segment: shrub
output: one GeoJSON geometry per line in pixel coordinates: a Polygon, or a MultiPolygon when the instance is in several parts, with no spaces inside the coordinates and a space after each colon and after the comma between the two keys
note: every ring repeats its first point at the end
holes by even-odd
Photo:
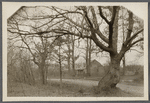
{"type": "Polygon", "coordinates": [[[143,75],[144,71],[143,73],[143,69],[144,67],[140,65],[130,65],[126,66],[125,68],[122,68],[126,70],[124,71],[130,71],[134,72],[134,75],[143,75]]]}

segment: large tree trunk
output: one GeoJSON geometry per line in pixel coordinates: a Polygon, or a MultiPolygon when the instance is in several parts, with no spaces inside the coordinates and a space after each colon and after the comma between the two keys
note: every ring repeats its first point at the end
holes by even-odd
{"type": "Polygon", "coordinates": [[[39,64],[40,75],[40,79],[41,83],[45,85],[46,83],[47,85],[47,78],[46,73],[47,75],[45,66],[42,62],[41,64],[39,64]]]}
{"type": "Polygon", "coordinates": [[[108,72],[106,74],[99,82],[98,85],[98,87],[100,91],[103,90],[108,90],[112,88],[116,87],[117,83],[119,83],[120,79],[119,66],[120,68],[120,61],[119,57],[113,55],[112,57],[111,55],[111,65],[108,72]]]}
{"type": "Polygon", "coordinates": [[[118,20],[119,14],[118,16],[119,11],[119,7],[114,7],[113,10],[114,8],[113,12],[116,16],[115,15],[113,25],[109,25],[109,47],[113,49],[113,51],[109,52],[110,54],[111,63],[110,66],[108,73],[99,81],[98,86],[98,87],[100,91],[103,90],[110,90],[112,88],[116,87],[116,86],[120,79],[120,72],[119,68],[120,66],[121,56],[117,53],[118,41],[117,43],[118,39],[118,20]]]}

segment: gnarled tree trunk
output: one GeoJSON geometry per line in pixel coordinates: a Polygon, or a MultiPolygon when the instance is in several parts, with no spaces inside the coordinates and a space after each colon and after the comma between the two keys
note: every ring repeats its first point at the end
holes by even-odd
{"type": "Polygon", "coordinates": [[[108,72],[106,74],[99,82],[98,84],[98,88],[100,91],[103,90],[108,90],[112,88],[116,87],[117,83],[119,83],[120,79],[119,66],[120,68],[120,57],[117,55],[111,55],[111,65],[108,72]]]}

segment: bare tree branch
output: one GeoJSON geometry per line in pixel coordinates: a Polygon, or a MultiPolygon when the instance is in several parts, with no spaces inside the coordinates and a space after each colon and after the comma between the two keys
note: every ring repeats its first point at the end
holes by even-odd
{"type": "Polygon", "coordinates": [[[96,36],[96,34],[93,34],[92,37],[94,43],[95,41],[95,44],[105,51],[110,52],[114,51],[110,48],[105,46],[100,42],[96,36]]]}
{"type": "Polygon", "coordinates": [[[100,16],[104,19],[107,24],[111,24],[110,23],[107,19],[103,14],[101,6],[98,6],[100,16]]]}
{"type": "MultiPolygon", "coordinates": [[[[77,23],[70,19],[69,17],[65,16],[64,14],[67,14],[67,13],[61,13],[59,11],[55,9],[55,7],[52,8],[58,13],[71,22],[75,25],[79,27],[82,28],[82,25],[77,24],[77,23]]],[[[88,30],[89,31],[89,29],[84,27],[84,26],[83,29],[88,30]]],[[[71,12],[68,12],[71,13],[71,12]]],[[[73,13],[73,12],[72,13],[73,13]]],[[[83,14],[82,14],[83,15],[83,14]]],[[[83,17],[84,17],[84,16],[83,17]]]]}
{"type": "Polygon", "coordinates": [[[107,43],[109,43],[109,41],[98,29],[96,32],[101,39],[107,43]]]}
{"type": "Polygon", "coordinates": [[[143,31],[145,29],[142,29],[140,30],[134,34],[133,33],[132,37],[128,38],[124,43],[123,45],[126,46],[134,39],[135,39],[137,35],[143,31]]]}
{"type": "Polygon", "coordinates": [[[116,12],[118,8],[118,6],[113,6],[113,11],[112,16],[112,20],[110,22],[112,26],[114,23],[114,22],[116,15],[117,12],[116,12]]]}
{"type": "Polygon", "coordinates": [[[131,44],[128,46],[131,47],[137,43],[144,40],[144,38],[141,38],[135,41],[131,44]]]}

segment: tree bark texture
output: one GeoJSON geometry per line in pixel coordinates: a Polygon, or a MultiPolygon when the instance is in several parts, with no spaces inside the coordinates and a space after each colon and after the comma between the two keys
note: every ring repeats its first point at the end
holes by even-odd
{"type": "Polygon", "coordinates": [[[44,85],[47,84],[47,72],[46,74],[47,71],[45,66],[45,62],[41,62],[38,66],[40,71],[40,79],[43,85],[44,83],[44,85]]]}
{"type": "Polygon", "coordinates": [[[118,31],[118,16],[119,8],[115,7],[114,7],[116,15],[114,19],[114,21],[113,25],[111,25],[109,26],[110,30],[110,32],[109,30],[111,36],[110,39],[111,44],[108,45],[112,48],[113,48],[113,51],[111,52],[109,52],[111,61],[110,69],[106,75],[99,81],[98,86],[99,90],[109,90],[111,88],[117,87],[116,86],[120,79],[120,70],[119,70],[121,57],[119,56],[117,51],[118,31]]]}
{"type": "Polygon", "coordinates": [[[98,86],[99,90],[108,90],[112,88],[116,87],[117,83],[119,83],[120,79],[120,75],[119,71],[120,63],[119,58],[115,56],[111,56],[111,64],[109,70],[103,78],[99,81],[98,86]]]}

